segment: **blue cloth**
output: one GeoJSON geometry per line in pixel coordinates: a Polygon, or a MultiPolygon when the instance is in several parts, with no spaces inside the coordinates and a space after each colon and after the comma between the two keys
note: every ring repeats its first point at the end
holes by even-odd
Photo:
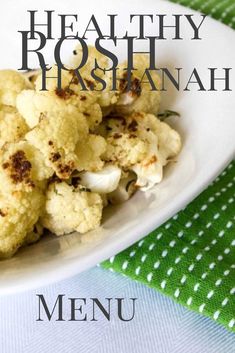
{"type": "MultiPolygon", "coordinates": [[[[175,303],[170,299],[149,288],[127,278],[98,268],[93,269],[61,282],[35,290],[0,298],[0,353],[75,353],[157,353],[235,353],[235,335],[227,331],[221,326],[204,317],[190,311],[175,303]],[[35,294],[43,294],[49,306],[55,302],[58,294],[65,294],[66,298],[71,297],[83,297],[88,298],[95,297],[104,302],[106,297],[122,297],[129,298],[134,297],[138,298],[136,308],[135,320],[125,323],[118,320],[117,315],[113,315],[109,323],[101,314],[99,322],[58,322],[52,321],[37,322],[38,312],[38,300],[35,294]]],[[[87,305],[87,316],[91,317],[92,305],[87,305]]],[[[64,308],[64,315],[69,317],[69,305],[64,308]]]]}

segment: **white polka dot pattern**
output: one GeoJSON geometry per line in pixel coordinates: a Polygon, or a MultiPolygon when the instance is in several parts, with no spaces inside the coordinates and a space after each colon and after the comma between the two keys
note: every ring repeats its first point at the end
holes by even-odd
{"type": "Polygon", "coordinates": [[[235,175],[235,163],[231,163],[229,167],[213,182],[211,186],[189,205],[166,223],[133,246],[122,253],[112,257],[103,265],[113,271],[118,271],[161,291],[187,307],[211,318],[216,321],[221,323],[231,330],[235,331],[235,175]]]}

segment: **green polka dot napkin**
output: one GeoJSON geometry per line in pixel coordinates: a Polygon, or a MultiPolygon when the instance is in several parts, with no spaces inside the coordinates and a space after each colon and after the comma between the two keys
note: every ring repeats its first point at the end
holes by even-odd
{"type": "MultiPolygon", "coordinates": [[[[222,324],[228,329],[235,332],[235,162],[232,162],[222,174],[198,197],[190,204],[171,219],[139,242],[102,264],[103,267],[126,275],[151,287],[156,289],[169,296],[179,303],[190,309],[207,316],[222,324]]],[[[235,0],[177,0],[180,4],[191,7],[211,15],[217,19],[222,21],[235,29],[235,0]]]]}
{"type": "Polygon", "coordinates": [[[235,0],[171,0],[171,1],[187,7],[190,7],[200,12],[207,14],[229,26],[235,29],[235,0]]]}

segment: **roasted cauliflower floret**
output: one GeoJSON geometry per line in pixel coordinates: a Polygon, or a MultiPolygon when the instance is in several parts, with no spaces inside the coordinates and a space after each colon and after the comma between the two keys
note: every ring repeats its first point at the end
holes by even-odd
{"type": "Polygon", "coordinates": [[[46,197],[47,198],[46,203],[45,212],[41,219],[43,226],[58,236],[76,231],[80,233],[84,233],[90,230],[94,229],[100,225],[102,214],[103,204],[102,199],[99,194],[85,191],[79,187],[76,188],[64,182],[59,183],[54,183],[49,186],[46,197]]]}
{"type": "Polygon", "coordinates": [[[5,148],[1,150],[0,157],[0,185],[4,185],[4,187],[0,189],[2,193],[7,193],[11,190],[30,191],[36,185],[41,187],[45,184],[45,180],[53,174],[53,170],[45,165],[43,156],[40,151],[25,141],[21,141],[17,143],[8,144],[5,148]]]}
{"type": "Polygon", "coordinates": [[[15,106],[16,104],[16,98],[19,93],[23,90],[28,88],[32,88],[32,86],[28,79],[21,74],[16,71],[12,70],[0,70],[0,104],[4,105],[15,106]]]}
{"type": "Polygon", "coordinates": [[[76,111],[69,113],[65,110],[54,114],[42,115],[39,124],[26,135],[27,141],[40,151],[44,157],[46,166],[53,169],[57,176],[63,179],[69,178],[69,177],[78,164],[78,158],[75,152],[76,146],[78,142],[86,137],[88,133],[88,128],[84,116],[76,111]]]}
{"type": "Polygon", "coordinates": [[[66,113],[71,114],[76,114],[78,110],[72,105],[66,104],[64,100],[54,96],[50,93],[44,94],[31,90],[24,90],[18,95],[17,100],[17,108],[20,113],[24,118],[27,124],[31,129],[35,127],[40,121],[40,119],[43,115],[58,114],[62,111],[66,114],[66,113]]]}
{"type": "MultiPolygon", "coordinates": [[[[90,130],[92,130],[102,121],[102,112],[100,106],[97,102],[97,95],[93,92],[89,91],[81,91],[78,84],[74,71],[67,71],[63,70],[61,74],[62,78],[62,85],[61,89],[57,89],[57,78],[47,78],[47,91],[41,91],[41,86],[42,74],[40,74],[36,80],[36,91],[32,90],[26,90],[17,96],[17,108],[26,121],[30,128],[35,127],[39,122],[41,114],[47,114],[59,112],[63,110],[70,112],[77,111],[83,114],[88,124],[90,130]]],[[[49,71],[51,76],[56,76],[58,68],[55,66],[49,71]]]]}
{"type": "MultiPolygon", "coordinates": [[[[127,62],[123,63],[119,68],[118,73],[120,73],[119,80],[119,98],[117,102],[114,107],[114,112],[127,115],[135,112],[139,112],[141,111],[147,113],[157,114],[160,104],[160,90],[153,90],[149,82],[143,82],[148,81],[146,77],[142,77],[144,76],[145,69],[147,69],[149,64],[149,59],[147,55],[135,54],[133,60],[135,70],[132,71],[131,84],[129,89],[127,82],[127,72],[124,70],[127,66],[127,62]]],[[[156,88],[160,89],[160,79],[158,75],[155,71],[150,71],[152,79],[156,88]]]]}
{"type": "Polygon", "coordinates": [[[128,168],[139,162],[143,160],[147,153],[147,148],[148,148],[147,144],[136,136],[132,134],[124,133],[118,133],[116,132],[109,135],[107,139],[107,149],[104,157],[106,161],[111,162],[120,166],[124,168],[128,168]]]}
{"type": "Polygon", "coordinates": [[[81,140],[77,143],[75,152],[78,160],[76,169],[80,171],[86,170],[87,171],[96,171],[101,170],[104,164],[104,162],[101,158],[104,154],[106,150],[106,146],[107,146],[105,139],[101,136],[89,134],[86,139],[82,140],[81,140]]]}
{"type": "Polygon", "coordinates": [[[80,109],[80,110],[83,114],[85,117],[88,124],[89,128],[90,131],[93,132],[97,126],[101,123],[102,119],[102,112],[99,104],[97,103],[91,102],[90,97],[89,95],[84,95],[79,97],[80,101],[82,96],[83,103],[80,109]]]}
{"type": "Polygon", "coordinates": [[[149,115],[146,116],[146,124],[150,124],[148,125],[151,126],[152,131],[158,136],[159,142],[159,152],[162,158],[162,161],[163,165],[166,165],[169,159],[178,155],[181,149],[181,139],[179,133],[168,125],[167,123],[163,122],[149,114],[149,115]]]}
{"type": "MultiPolygon", "coordinates": [[[[79,69],[79,73],[80,72],[82,77],[86,77],[88,79],[93,80],[95,79],[91,76],[91,72],[95,67],[95,60],[100,68],[105,69],[107,69],[109,64],[108,62],[108,58],[104,55],[99,52],[94,46],[89,45],[88,48],[88,57],[86,62],[84,66],[79,69]]],[[[73,55],[70,63],[72,68],[75,69],[79,67],[82,61],[83,57],[83,50],[80,44],[73,51],[73,55]]],[[[97,74],[99,77],[103,77],[105,73],[101,70],[97,70],[97,74]]]]}
{"type": "Polygon", "coordinates": [[[176,156],[179,152],[181,147],[181,142],[179,134],[168,125],[160,120],[152,114],[141,113],[137,112],[127,117],[119,116],[111,116],[106,118],[100,131],[106,137],[107,145],[107,150],[105,154],[105,159],[118,164],[122,167],[132,170],[137,174],[137,180],[136,185],[140,187],[144,190],[151,187],[162,180],[163,172],[163,166],[167,164],[169,158],[176,156]]]}
{"type": "Polygon", "coordinates": [[[6,195],[0,194],[0,258],[5,258],[13,255],[22,244],[24,243],[28,233],[32,232],[35,224],[38,220],[44,205],[44,197],[40,189],[33,187],[30,192],[22,191],[15,191],[6,195]]]}
{"type": "MultiPolygon", "coordinates": [[[[53,65],[45,74],[46,78],[46,90],[42,90],[42,86],[43,74],[42,70],[40,73],[37,77],[35,81],[35,89],[37,92],[41,92],[42,94],[53,93],[58,89],[58,82],[59,70],[57,65],[53,65]]],[[[61,88],[63,89],[67,87],[69,87],[70,83],[71,83],[72,77],[71,73],[67,70],[61,70],[61,88]]]]}
{"type": "MultiPolygon", "coordinates": [[[[71,104],[67,104],[64,100],[54,96],[53,94],[43,94],[36,92],[32,90],[26,90],[17,96],[17,108],[26,121],[28,125],[31,129],[38,125],[42,116],[45,115],[51,116],[50,115],[54,115],[59,114],[63,111],[65,115],[66,114],[78,116],[79,109],[75,106],[71,104]]],[[[88,120],[85,115],[83,120],[88,120]]]]}
{"type": "Polygon", "coordinates": [[[0,111],[0,148],[2,148],[3,147],[5,143],[16,142],[23,138],[27,131],[28,131],[28,127],[23,118],[17,111],[15,108],[8,106],[3,106],[0,111]]]}
{"type": "MultiPolygon", "coordinates": [[[[106,117],[104,121],[100,126],[98,131],[102,136],[106,137],[107,145],[106,153],[104,157],[105,161],[113,163],[118,165],[124,168],[129,168],[136,164],[140,162],[147,156],[148,150],[148,144],[136,134],[136,129],[130,128],[128,126],[128,118],[123,116],[116,115],[112,116],[113,115],[106,117]]],[[[130,126],[130,120],[129,123],[130,126]]]]}
{"type": "Polygon", "coordinates": [[[23,149],[15,149],[13,144],[10,152],[8,149],[5,153],[1,150],[0,163],[0,175],[1,193],[7,196],[9,193],[22,191],[23,192],[31,192],[35,186],[35,182],[32,178],[32,163],[28,160],[26,155],[23,149]]]}
{"type": "Polygon", "coordinates": [[[137,180],[136,184],[143,190],[147,190],[157,183],[161,182],[163,175],[163,167],[168,163],[169,159],[176,156],[180,152],[181,146],[181,140],[179,134],[168,125],[166,123],[162,122],[152,114],[134,113],[127,122],[127,126],[135,130],[137,135],[143,140],[147,142],[149,146],[147,155],[144,160],[132,167],[132,169],[137,175],[137,180]]]}
{"type": "Polygon", "coordinates": [[[23,142],[19,142],[18,144],[9,144],[7,150],[2,150],[0,157],[0,182],[1,186],[0,199],[0,257],[7,257],[12,255],[25,241],[26,235],[33,231],[34,224],[37,222],[42,211],[44,204],[45,198],[43,194],[45,185],[37,180],[36,165],[37,161],[32,159],[30,161],[23,142]]]}
{"type": "MultiPolygon", "coordinates": [[[[41,94],[39,94],[33,90],[24,90],[17,96],[16,105],[19,112],[22,115],[30,129],[34,128],[39,122],[41,114],[46,114],[52,111],[57,111],[57,105],[52,98],[41,94]]],[[[60,106],[58,110],[62,107],[60,106]]]]}
{"type": "MultiPolygon", "coordinates": [[[[56,78],[51,78],[47,79],[47,91],[41,91],[42,83],[42,75],[39,75],[35,83],[36,85],[36,92],[52,101],[46,104],[53,104],[59,108],[62,103],[68,106],[71,105],[75,107],[81,113],[83,113],[87,120],[90,129],[92,130],[101,122],[102,118],[102,112],[97,100],[98,100],[99,92],[90,90],[91,86],[94,82],[89,79],[85,78],[89,76],[85,76],[81,73],[79,74],[83,77],[80,79],[84,80],[85,90],[83,88],[80,84],[77,76],[75,70],[69,70],[71,71],[62,70],[61,73],[62,80],[61,81],[61,89],[58,89],[58,83],[56,78]]],[[[58,68],[54,65],[48,73],[47,76],[58,76],[58,68]]],[[[40,107],[42,113],[43,111],[41,106],[42,102],[36,102],[37,106],[37,111],[40,107]]],[[[23,103],[19,102],[18,104],[22,106],[23,103]]]]}
{"type": "MultiPolygon", "coordinates": [[[[103,115],[107,115],[111,111],[112,107],[118,100],[119,93],[112,89],[112,71],[109,66],[109,61],[107,57],[103,55],[92,46],[88,46],[88,59],[86,63],[79,71],[86,84],[91,85],[96,89],[95,94],[98,102],[102,109],[103,115]],[[106,87],[105,88],[99,83],[97,83],[91,75],[92,69],[96,76],[100,77],[105,83],[106,87]],[[95,58],[99,67],[94,72],[95,64],[95,58]]],[[[77,46],[73,52],[73,57],[71,62],[71,66],[75,69],[80,65],[82,59],[83,53],[81,46],[77,46]]]]}
{"type": "Polygon", "coordinates": [[[132,131],[139,137],[149,142],[152,146],[156,146],[156,141],[159,153],[159,157],[162,164],[166,165],[168,159],[175,156],[180,152],[181,146],[181,140],[179,135],[177,131],[176,131],[164,122],[160,121],[157,117],[152,114],[148,114],[140,112],[134,113],[126,119],[127,124],[126,127],[128,131],[132,131]]]}

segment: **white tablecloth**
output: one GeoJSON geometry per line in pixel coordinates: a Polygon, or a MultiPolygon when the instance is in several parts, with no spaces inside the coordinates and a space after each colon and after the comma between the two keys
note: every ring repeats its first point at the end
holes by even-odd
{"type": "MultiPolygon", "coordinates": [[[[7,353],[89,353],[169,353],[235,353],[235,335],[228,332],[222,327],[208,319],[185,309],[168,298],[140,284],[120,275],[99,268],[95,268],[65,281],[35,290],[0,298],[0,353],[7,353]],[[86,298],[96,297],[105,304],[105,298],[111,298],[120,297],[129,298],[133,297],[137,298],[136,313],[134,319],[129,322],[121,322],[115,314],[109,323],[101,314],[98,322],[55,322],[53,318],[51,322],[46,321],[40,322],[36,321],[38,314],[38,298],[35,294],[43,294],[49,306],[56,301],[58,294],[65,294],[65,298],[73,297],[86,298]]],[[[65,299],[64,316],[69,317],[69,303],[65,299]]],[[[86,310],[88,318],[91,318],[92,306],[87,304],[86,310]]]]}

